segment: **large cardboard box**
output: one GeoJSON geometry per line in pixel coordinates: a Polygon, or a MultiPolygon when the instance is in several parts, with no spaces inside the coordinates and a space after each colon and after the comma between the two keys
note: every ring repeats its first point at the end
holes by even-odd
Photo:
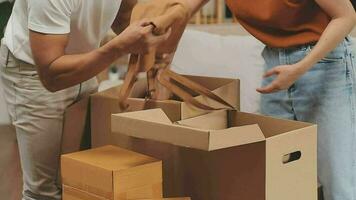
{"type": "Polygon", "coordinates": [[[116,147],[112,146],[107,146],[99,148],[70,154],[63,155],[61,161],[62,178],[64,187],[64,197],[71,199],[81,199],[83,196],[94,199],[97,197],[110,200],[120,200],[146,198],[162,198],[162,162],[154,158],[116,147]]]}
{"type": "MultiPolygon", "coordinates": [[[[112,131],[116,134],[123,134],[134,137],[139,141],[154,141],[158,144],[172,145],[179,149],[175,151],[177,160],[172,164],[177,181],[174,187],[179,188],[180,196],[191,196],[193,200],[215,200],[219,199],[228,200],[299,200],[304,199],[317,200],[317,169],[316,165],[317,155],[317,130],[316,125],[301,122],[279,119],[234,111],[220,111],[180,121],[172,122],[166,114],[160,109],[143,111],[117,114],[112,115],[112,131]]],[[[140,153],[161,155],[149,148],[140,147],[140,153]]],[[[164,181],[171,179],[165,172],[164,181]]]]}
{"type": "MultiPolygon", "coordinates": [[[[95,94],[91,96],[91,129],[92,147],[97,147],[110,144],[114,144],[125,148],[131,145],[127,138],[119,135],[113,135],[111,131],[111,114],[124,112],[119,108],[118,97],[120,87],[117,87],[95,94]]],[[[198,110],[173,97],[172,99],[163,101],[145,100],[146,88],[147,80],[139,80],[134,86],[131,94],[131,98],[128,99],[128,103],[130,107],[128,111],[135,111],[156,108],[162,108],[171,120],[175,121],[200,115],[208,112],[206,111],[198,110]]],[[[221,97],[232,105],[237,109],[239,109],[239,97],[240,91],[239,80],[232,79],[191,76],[185,76],[190,79],[206,87],[221,97]]],[[[214,101],[197,96],[196,98],[209,105],[216,106],[221,106],[214,101]]]]}

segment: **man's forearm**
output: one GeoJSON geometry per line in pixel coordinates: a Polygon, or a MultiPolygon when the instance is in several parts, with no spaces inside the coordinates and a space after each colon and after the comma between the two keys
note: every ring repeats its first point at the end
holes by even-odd
{"type": "Polygon", "coordinates": [[[74,55],[66,55],[62,56],[54,61],[46,71],[42,71],[42,75],[41,79],[45,87],[52,92],[55,92],[81,83],[95,76],[106,68],[117,59],[125,54],[122,50],[118,49],[109,43],[108,44],[100,48],[87,53],[74,55]]]}

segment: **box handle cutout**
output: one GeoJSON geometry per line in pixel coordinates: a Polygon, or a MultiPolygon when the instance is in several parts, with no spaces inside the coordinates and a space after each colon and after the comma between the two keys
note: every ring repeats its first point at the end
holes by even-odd
{"type": "Polygon", "coordinates": [[[294,162],[301,159],[302,154],[301,151],[297,151],[289,154],[284,155],[282,159],[283,164],[287,164],[293,162],[294,162]]]}

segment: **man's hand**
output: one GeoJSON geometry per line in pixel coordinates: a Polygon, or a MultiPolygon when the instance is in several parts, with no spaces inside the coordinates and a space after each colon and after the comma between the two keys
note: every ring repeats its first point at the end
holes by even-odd
{"type": "Polygon", "coordinates": [[[154,27],[150,23],[150,22],[146,20],[141,20],[143,21],[137,22],[132,24],[128,27],[119,35],[111,42],[119,49],[123,52],[127,53],[138,54],[144,54],[148,52],[152,48],[156,47],[160,44],[168,39],[171,33],[171,30],[167,31],[165,34],[158,36],[153,35],[152,31],[154,27]]]}
{"type": "Polygon", "coordinates": [[[291,65],[286,65],[278,66],[268,71],[264,76],[265,79],[274,75],[276,76],[273,82],[270,84],[264,87],[260,88],[257,89],[257,91],[264,94],[276,92],[287,89],[295,83],[300,77],[303,73],[303,72],[300,68],[298,62],[297,64],[291,65]]]}
{"type": "Polygon", "coordinates": [[[38,72],[42,83],[49,91],[54,92],[76,85],[93,77],[99,73],[120,57],[129,53],[139,54],[148,52],[150,48],[155,47],[166,40],[170,36],[170,31],[165,34],[160,36],[156,36],[152,34],[153,26],[146,21],[142,21],[139,23],[135,23],[129,26],[125,31],[102,47],[87,53],[71,55],[64,54],[68,41],[68,35],[48,35],[30,31],[30,42],[33,55],[35,62],[38,67],[38,72]]]}

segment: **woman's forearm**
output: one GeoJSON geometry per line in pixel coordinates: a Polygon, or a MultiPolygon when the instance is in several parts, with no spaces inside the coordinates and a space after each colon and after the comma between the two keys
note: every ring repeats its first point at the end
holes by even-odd
{"type": "Polygon", "coordinates": [[[328,12],[329,10],[331,14],[338,13],[332,19],[314,48],[312,50],[300,63],[300,68],[301,72],[305,72],[312,68],[316,63],[322,59],[329,53],[339,45],[352,30],[356,24],[356,15],[352,5],[348,2],[343,5],[344,10],[331,8],[333,5],[332,4],[324,5],[324,0],[318,0],[320,5],[325,7],[328,12]]]}
{"type": "Polygon", "coordinates": [[[320,60],[324,58],[326,55],[340,44],[344,39],[351,31],[355,25],[356,20],[355,19],[351,17],[348,18],[344,17],[346,18],[341,18],[332,20],[322,35],[320,39],[316,45],[312,50],[309,55],[304,58],[301,63],[302,65],[303,66],[300,70],[307,71],[320,60]]]}

